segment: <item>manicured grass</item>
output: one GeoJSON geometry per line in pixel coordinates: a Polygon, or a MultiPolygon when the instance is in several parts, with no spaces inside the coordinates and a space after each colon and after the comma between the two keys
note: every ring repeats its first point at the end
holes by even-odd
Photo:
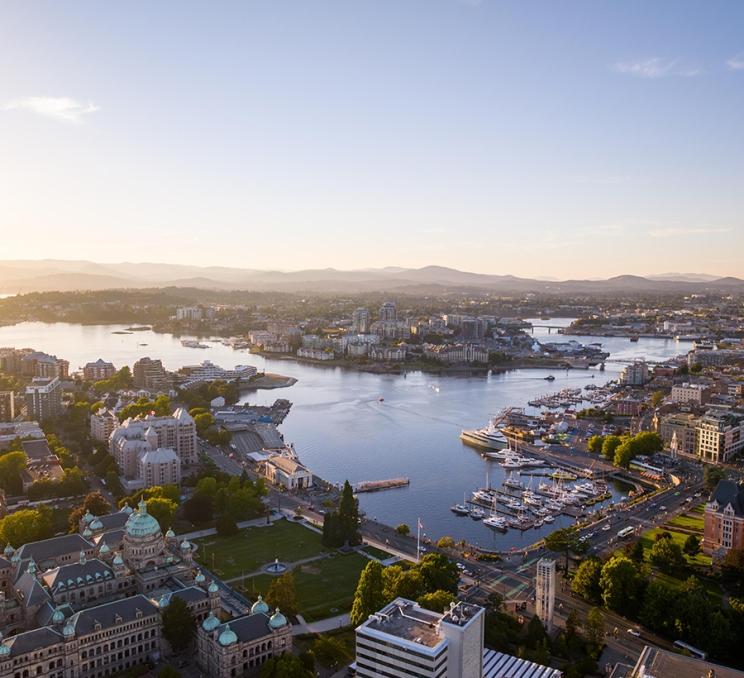
{"type": "MultiPolygon", "coordinates": [[[[712,598],[714,602],[720,605],[722,598],[722,593],[719,586],[712,580],[698,577],[698,579],[708,595],[712,598]]],[[[656,580],[674,589],[680,588],[685,580],[674,577],[664,573],[658,572],[653,576],[656,580]]]]}
{"type": "MultiPolygon", "coordinates": [[[[644,555],[646,560],[650,559],[651,550],[656,539],[656,535],[665,532],[669,532],[674,542],[678,544],[682,548],[689,535],[671,530],[660,528],[654,528],[642,534],[640,539],[645,551],[644,555]]],[[[701,552],[691,559],[685,555],[688,562],[696,565],[707,566],[711,566],[711,557],[701,552]]]]}
{"type": "MultiPolygon", "coordinates": [[[[356,553],[349,554],[337,554],[300,566],[293,571],[300,612],[305,619],[311,621],[341,614],[350,610],[360,573],[370,560],[356,553]]],[[[259,575],[246,580],[245,594],[253,600],[259,593],[265,595],[272,580],[270,575],[259,575]]]]}
{"type": "Polygon", "coordinates": [[[691,512],[702,514],[700,515],[704,514],[704,509],[705,505],[706,504],[702,503],[692,508],[691,512]]]}
{"type": "Polygon", "coordinates": [[[229,537],[212,536],[194,541],[198,546],[196,559],[225,580],[253,572],[277,558],[283,562],[293,562],[319,555],[325,551],[319,534],[293,522],[281,520],[267,527],[253,527],[243,530],[239,534],[229,537]]]}
{"type": "Polygon", "coordinates": [[[393,554],[390,553],[370,545],[365,545],[361,550],[367,553],[373,557],[383,561],[393,557],[393,554]]]}
{"type": "Polygon", "coordinates": [[[704,526],[704,520],[702,516],[686,514],[675,517],[667,522],[668,525],[694,531],[702,534],[704,526]]]}

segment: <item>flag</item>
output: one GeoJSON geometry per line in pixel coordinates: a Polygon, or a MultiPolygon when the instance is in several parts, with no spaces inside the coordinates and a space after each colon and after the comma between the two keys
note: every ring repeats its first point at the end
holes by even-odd
{"type": "Polygon", "coordinates": [[[423,529],[424,526],[420,518],[418,518],[417,521],[417,525],[418,529],[423,529]]]}

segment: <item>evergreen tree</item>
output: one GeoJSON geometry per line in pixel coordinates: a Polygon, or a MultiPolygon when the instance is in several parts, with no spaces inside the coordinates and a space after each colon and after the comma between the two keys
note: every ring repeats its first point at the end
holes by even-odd
{"type": "Polygon", "coordinates": [[[192,641],[196,633],[196,622],[184,600],[179,597],[173,596],[168,604],[162,612],[163,635],[176,653],[186,649],[192,641]]]}

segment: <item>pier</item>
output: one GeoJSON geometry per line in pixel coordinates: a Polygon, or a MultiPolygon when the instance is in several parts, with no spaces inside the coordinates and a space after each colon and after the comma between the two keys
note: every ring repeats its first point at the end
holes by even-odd
{"type": "Polygon", "coordinates": [[[371,492],[397,488],[408,486],[410,483],[410,479],[406,477],[400,477],[396,478],[373,481],[362,481],[353,485],[352,488],[355,493],[371,492]]]}

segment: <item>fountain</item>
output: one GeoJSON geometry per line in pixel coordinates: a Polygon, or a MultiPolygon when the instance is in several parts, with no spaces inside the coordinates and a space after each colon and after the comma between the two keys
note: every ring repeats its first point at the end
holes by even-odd
{"type": "Polygon", "coordinates": [[[276,557],[274,562],[268,565],[263,568],[266,573],[275,575],[284,573],[288,569],[286,564],[282,563],[276,557]]]}

